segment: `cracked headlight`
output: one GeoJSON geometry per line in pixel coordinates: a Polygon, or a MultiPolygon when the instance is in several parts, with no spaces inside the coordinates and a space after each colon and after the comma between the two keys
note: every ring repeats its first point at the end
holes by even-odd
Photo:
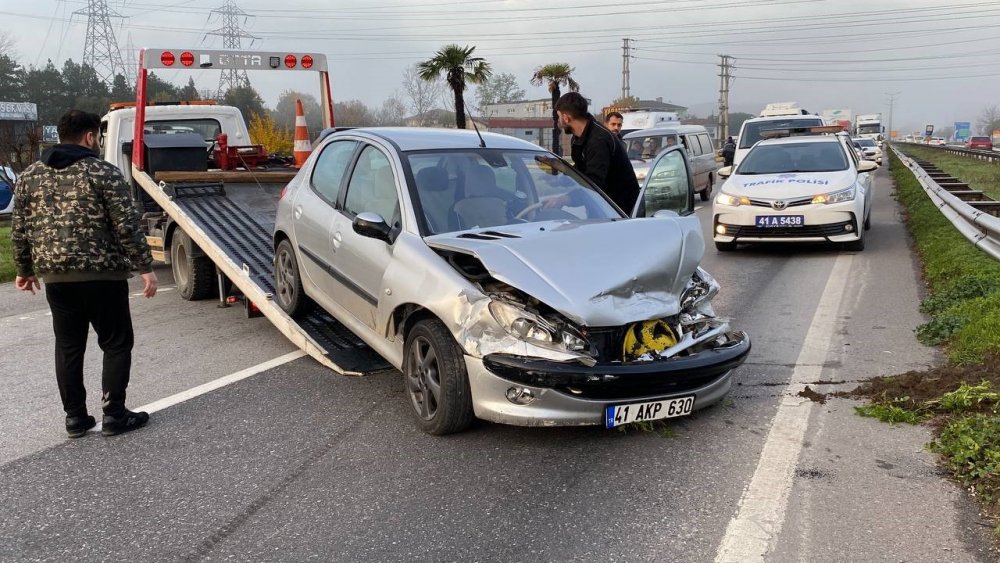
{"type": "Polygon", "coordinates": [[[829,193],[817,195],[813,198],[811,203],[816,204],[832,204],[845,202],[854,200],[855,196],[855,189],[853,186],[847,189],[829,193]]]}
{"type": "Polygon", "coordinates": [[[581,336],[573,331],[566,328],[557,328],[550,322],[538,315],[507,302],[494,300],[489,305],[489,309],[493,317],[508,333],[517,338],[536,345],[576,352],[583,352],[589,349],[589,343],[581,336]]]}
{"type": "Polygon", "coordinates": [[[750,205],[750,199],[745,196],[734,196],[721,191],[716,199],[716,203],[723,205],[731,206],[750,205]]]}

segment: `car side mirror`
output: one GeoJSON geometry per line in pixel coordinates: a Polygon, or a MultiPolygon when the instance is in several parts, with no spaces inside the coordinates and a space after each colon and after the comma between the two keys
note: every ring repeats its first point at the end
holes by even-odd
{"type": "Polygon", "coordinates": [[[733,171],[733,166],[728,166],[721,168],[717,171],[717,175],[721,178],[727,178],[731,176],[733,171]]]}
{"type": "Polygon", "coordinates": [[[860,173],[869,172],[873,171],[878,169],[878,164],[874,162],[870,161],[861,161],[858,166],[858,170],[860,173]]]}
{"type": "Polygon", "coordinates": [[[352,223],[353,229],[356,233],[364,237],[376,239],[391,244],[391,228],[382,216],[377,213],[371,212],[362,212],[355,217],[352,223]]]}

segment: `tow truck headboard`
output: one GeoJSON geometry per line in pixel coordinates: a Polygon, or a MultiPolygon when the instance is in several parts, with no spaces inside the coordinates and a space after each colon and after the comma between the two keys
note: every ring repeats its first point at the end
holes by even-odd
{"type": "Polygon", "coordinates": [[[320,93],[324,127],[334,127],[334,118],[327,60],[325,55],[310,53],[266,52],[223,50],[145,49],[139,51],[136,93],[136,111],[131,164],[141,170],[145,167],[143,145],[146,99],[146,86],[148,71],[152,69],[168,69],[173,70],[196,69],[290,71],[309,71],[318,72],[320,76],[320,93]]]}

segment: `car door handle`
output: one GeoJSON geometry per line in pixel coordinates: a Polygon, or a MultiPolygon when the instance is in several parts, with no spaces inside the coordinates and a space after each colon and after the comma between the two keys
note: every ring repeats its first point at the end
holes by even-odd
{"type": "Polygon", "coordinates": [[[303,206],[299,205],[294,208],[294,209],[293,213],[296,220],[300,219],[302,215],[302,207],[303,206]]]}
{"type": "Polygon", "coordinates": [[[331,239],[332,244],[335,250],[339,249],[342,243],[342,239],[343,239],[342,235],[339,231],[334,233],[331,239]]]}

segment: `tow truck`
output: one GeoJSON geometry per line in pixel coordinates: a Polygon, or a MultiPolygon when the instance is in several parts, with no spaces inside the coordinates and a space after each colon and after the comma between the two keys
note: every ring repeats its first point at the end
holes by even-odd
{"type": "Polygon", "coordinates": [[[164,110],[146,103],[147,76],[150,70],[205,69],[318,73],[323,126],[332,129],[334,118],[326,55],[314,53],[218,50],[142,49],[139,54],[135,108],[120,108],[116,111],[133,112],[133,128],[130,140],[122,133],[112,136],[113,124],[120,125],[127,113],[105,120],[105,155],[121,155],[127,162],[114,162],[127,171],[154,256],[171,265],[179,288],[187,299],[205,298],[216,292],[224,303],[231,288],[243,296],[247,309],[265,317],[293,343],[323,365],[342,375],[361,375],[390,367],[381,357],[327,313],[317,310],[301,320],[292,319],[273,302],[273,225],[280,192],[295,175],[297,169],[263,169],[258,166],[267,157],[261,146],[250,145],[244,124],[227,127],[220,121],[219,130],[211,139],[190,122],[216,119],[236,108],[196,104],[164,110]],[[168,111],[182,111],[187,125],[164,117],[168,111]],[[229,138],[245,144],[229,145],[229,138]]]}

